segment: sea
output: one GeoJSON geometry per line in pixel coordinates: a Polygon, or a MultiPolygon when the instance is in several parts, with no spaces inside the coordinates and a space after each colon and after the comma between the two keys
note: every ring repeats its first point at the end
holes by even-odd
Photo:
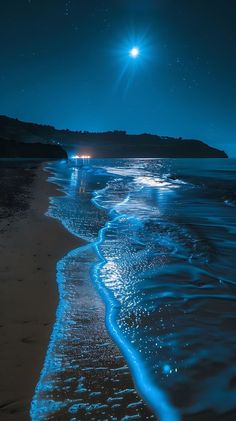
{"type": "Polygon", "coordinates": [[[68,252],[57,264],[57,281],[60,298],[55,323],[44,364],[31,406],[32,421],[63,419],[71,421],[82,420],[143,420],[154,419],[162,421],[196,420],[201,421],[236,420],[236,159],[90,159],[82,165],[64,161],[47,164],[45,170],[49,171],[48,181],[57,185],[58,195],[51,198],[47,215],[60,221],[67,230],[84,241],[82,246],[68,252]]]}

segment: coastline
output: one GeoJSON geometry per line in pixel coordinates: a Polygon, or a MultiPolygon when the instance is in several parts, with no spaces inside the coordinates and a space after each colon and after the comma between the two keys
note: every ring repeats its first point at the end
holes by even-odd
{"type": "MultiPolygon", "coordinates": [[[[30,415],[33,421],[48,419],[68,419],[74,415],[78,419],[109,419],[156,419],[152,411],[139,395],[134,384],[131,372],[118,344],[113,340],[107,325],[108,309],[108,303],[102,299],[101,292],[90,277],[98,257],[94,241],[70,249],[57,263],[56,281],[58,286],[59,304],[57,308],[55,321],[43,366],[31,405],[30,415]]],[[[53,174],[49,169],[50,182],[60,188],[57,182],[53,180],[53,174]]],[[[60,190],[62,197],[67,195],[60,190]]]]}
{"type": "Polygon", "coordinates": [[[16,217],[11,215],[5,218],[0,240],[1,254],[0,311],[0,397],[0,420],[5,421],[28,420],[31,401],[44,361],[55,317],[58,300],[58,294],[56,280],[56,263],[68,251],[83,244],[82,240],[72,236],[57,220],[47,217],[45,213],[48,207],[48,200],[50,196],[60,194],[57,190],[57,186],[46,181],[48,175],[43,169],[44,163],[35,168],[33,184],[29,187],[31,195],[29,208],[16,217]]]}
{"type": "MultiPolygon", "coordinates": [[[[54,419],[68,419],[69,413],[74,411],[74,405],[70,405],[67,398],[68,388],[64,389],[64,379],[58,378],[61,383],[60,398],[67,404],[59,411],[51,412],[43,399],[54,399],[54,394],[45,395],[40,388],[43,377],[48,368],[48,361],[55,339],[55,332],[58,328],[58,313],[63,305],[60,281],[58,284],[58,276],[64,263],[78,252],[87,255],[91,246],[72,234],[57,220],[44,215],[48,208],[50,196],[64,196],[57,184],[47,181],[50,171],[45,171],[44,164],[33,164],[33,182],[27,186],[29,206],[17,214],[3,218],[5,227],[0,226],[1,232],[0,242],[2,262],[2,273],[0,284],[0,421],[23,421],[45,419],[48,415],[54,419]],[[45,408],[41,415],[41,404],[45,408]]],[[[91,281],[88,283],[89,276],[84,265],[76,269],[81,283],[77,290],[79,306],[77,315],[78,335],[74,332],[73,346],[74,350],[71,354],[71,342],[70,344],[69,359],[80,361],[80,367],[70,389],[71,398],[74,399],[74,386],[82,376],[88,387],[88,393],[83,395],[87,402],[83,409],[76,411],[79,417],[90,417],[87,407],[97,408],[98,414],[105,414],[105,408],[113,415],[137,417],[139,411],[145,419],[154,419],[153,414],[136,392],[128,367],[116,344],[112,340],[105,326],[105,305],[91,281]],[[106,405],[99,404],[101,398],[106,401],[106,405]]],[[[56,398],[58,400],[58,393],[55,388],[56,398]]],[[[10,185],[13,179],[9,178],[10,185]]]]}
{"type": "MultiPolygon", "coordinates": [[[[152,397],[165,404],[162,419],[175,419],[166,414],[166,402],[157,389],[152,396],[148,396],[139,380],[146,384],[151,395],[149,378],[138,375],[140,363],[138,354],[134,354],[134,365],[127,354],[132,354],[121,336],[116,334],[116,304],[106,298],[97,272],[107,261],[99,246],[107,226],[103,224],[96,241],[86,242],[75,235],[85,238],[90,226],[82,217],[85,213],[92,220],[97,221],[103,215],[98,213],[101,206],[97,202],[93,213],[88,205],[91,201],[91,191],[95,202],[98,191],[93,188],[104,184],[89,180],[86,193],[79,187],[84,180],[83,175],[77,180],[75,189],[62,191],[57,180],[70,181],[67,171],[61,179],[60,172],[46,170],[37,163],[30,165],[12,163],[12,174],[7,165],[3,168],[0,160],[0,239],[1,255],[0,304],[0,421],[29,420],[37,421],[49,419],[92,419],[124,419],[156,419],[150,408],[152,397]],[[76,213],[76,230],[63,228],[64,221],[73,221],[76,213]],[[44,216],[51,196],[50,217],[44,216]],[[4,183],[4,171],[9,182],[4,183]],[[73,203],[78,199],[78,207],[73,203]]],[[[184,420],[221,420],[221,412],[199,407],[199,412],[182,416],[184,420]]],[[[228,227],[235,215],[230,216],[231,207],[224,206],[222,196],[220,201],[217,187],[214,198],[220,211],[228,212],[228,227]]],[[[227,419],[233,419],[233,412],[226,412],[227,419]]],[[[203,253],[211,255],[212,249],[203,249],[203,253]]],[[[223,191],[229,198],[231,189],[223,191]]]]}

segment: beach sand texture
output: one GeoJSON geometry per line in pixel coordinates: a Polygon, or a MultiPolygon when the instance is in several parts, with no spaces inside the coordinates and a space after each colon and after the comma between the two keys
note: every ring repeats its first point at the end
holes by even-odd
{"type": "Polygon", "coordinates": [[[48,196],[57,194],[55,186],[46,182],[47,174],[42,170],[42,166],[28,164],[26,169],[13,167],[7,169],[1,167],[1,195],[0,246],[1,260],[0,295],[0,420],[5,421],[28,420],[30,403],[43,364],[57,305],[57,288],[55,280],[55,273],[56,261],[62,257],[68,250],[79,245],[80,241],[72,236],[55,220],[48,218],[44,214],[48,206],[48,196]],[[11,192],[14,187],[16,192],[11,192]]]}

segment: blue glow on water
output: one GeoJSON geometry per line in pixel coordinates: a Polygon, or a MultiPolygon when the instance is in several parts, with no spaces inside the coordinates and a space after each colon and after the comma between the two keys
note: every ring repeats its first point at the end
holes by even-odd
{"type": "Polygon", "coordinates": [[[130,344],[122,334],[122,333],[117,325],[117,309],[119,306],[113,295],[100,281],[99,273],[101,269],[106,262],[100,252],[99,245],[103,243],[106,229],[110,225],[108,224],[99,232],[99,240],[94,244],[101,262],[94,267],[93,278],[96,286],[105,300],[107,312],[106,313],[106,325],[111,335],[119,346],[129,365],[132,371],[135,382],[137,388],[153,409],[155,413],[159,417],[161,421],[176,421],[180,420],[178,412],[171,404],[166,394],[155,384],[153,384],[145,371],[144,365],[138,353],[130,344]]]}
{"type": "MultiPolygon", "coordinates": [[[[236,344],[234,332],[236,308],[236,269],[234,265],[236,224],[234,207],[227,203],[235,203],[235,161],[200,160],[201,170],[195,160],[100,160],[91,162],[91,167],[77,171],[64,165],[52,164],[54,175],[51,180],[59,185],[64,195],[50,199],[49,215],[60,220],[70,232],[88,241],[88,245],[68,254],[58,265],[57,274],[60,296],[60,304],[45,363],[32,405],[31,414],[33,420],[40,420],[39,413],[57,413],[61,409],[78,415],[79,411],[98,411],[97,403],[79,402],[67,393],[69,399],[48,399],[56,386],[49,374],[56,371],[66,374],[54,346],[68,342],[67,347],[74,346],[81,334],[76,335],[76,309],[78,297],[73,281],[76,265],[86,257],[88,267],[83,280],[90,278],[106,304],[106,326],[125,358],[133,376],[137,390],[161,421],[178,421],[185,415],[211,410],[218,416],[235,408],[235,390],[232,386],[236,373],[234,359],[236,344]],[[71,279],[68,287],[68,275],[71,279]]],[[[129,388],[123,388],[104,402],[99,390],[90,390],[90,397],[100,396],[101,411],[119,411],[118,397],[129,394],[129,388]]],[[[80,394],[87,393],[83,375],[76,390],[80,394]]],[[[143,419],[140,414],[126,414],[122,419],[143,419]]],[[[124,372],[127,366],[114,367],[114,373],[124,372]]],[[[139,408],[138,401],[129,403],[127,409],[139,408]]],[[[76,378],[76,369],[71,365],[70,375],[76,378]]],[[[91,367],[84,368],[84,373],[90,373],[91,367]]]]}

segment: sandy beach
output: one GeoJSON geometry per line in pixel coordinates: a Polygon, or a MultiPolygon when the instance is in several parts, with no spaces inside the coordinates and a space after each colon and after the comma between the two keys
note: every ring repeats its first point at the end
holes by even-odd
{"type": "MultiPolygon", "coordinates": [[[[0,237],[1,259],[0,300],[0,421],[19,421],[28,420],[30,404],[39,375],[43,364],[52,327],[55,317],[55,313],[58,300],[55,272],[56,262],[69,250],[80,245],[80,241],[71,235],[56,221],[44,215],[48,205],[48,196],[57,194],[56,187],[46,182],[47,173],[43,171],[43,165],[35,165],[28,171],[33,177],[32,183],[22,191],[18,187],[14,200],[19,202],[5,213],[1,219],[1,233],[0,237]]],[[[17,170],[15,170],[12,182],[17,178],[17,170]]],[[[11,178],[11,169],[7,173],[11,178]]],[[[9,197],[5,190],[5,195],[9,197]]]]}

